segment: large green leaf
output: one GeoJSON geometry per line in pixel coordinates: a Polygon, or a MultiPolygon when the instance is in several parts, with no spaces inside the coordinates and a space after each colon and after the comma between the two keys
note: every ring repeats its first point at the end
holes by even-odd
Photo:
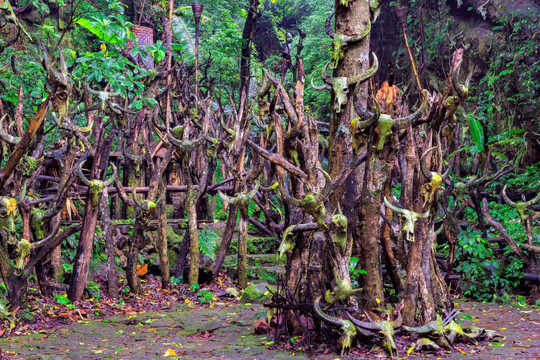
{"type": "Polygon", "coordinates": [[[82,18],[78,18],[75,22],[80,25],[84,27],[99,38],[99,39],[109,43],[119,45],[125,41],[115,33],[95,22],[94,21],[82,18]]]}
{"type": "Polygon", "coordinates": [[[472,136],[473,142],[477,151],[478,152],[482,152],[485,140],[483,129],[481,125],[481,122],[473,117],[472,114],[468,114],[467,117],[469,122],[471,134],[472,136]]]}
{"type": "Polygon", "coordinates": [[[184,54],[193,57],[195,53],[195,39],[193,25],[187,24],[181,16],[173,16],[172,28],[174,36],[177,40],[182,46],[182,50],[184,54]]]}

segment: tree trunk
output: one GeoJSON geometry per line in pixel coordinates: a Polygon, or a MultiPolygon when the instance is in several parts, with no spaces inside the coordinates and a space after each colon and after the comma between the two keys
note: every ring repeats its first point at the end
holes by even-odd
{"type": "MultiPolygon", "coordinates": [[[[86,284],[94,239],[95,232],[97,225],[97,218],[99,214],[99,203],[102,193],[99,193],[98,202],[95,206],[92,202],[92,195],[89,187],[87,193],[85,211],[79,243],[68,294],[68,298],[72,301],[76,301],[80,300],[83,294],[86,284]]],[[[105,176],[108,163],[109,155],[113,140],[112,135],[105,139],[105,134],[102,130],[96,149],[96,154],[92,169],[92,179],[98,179],[101,172],[105,176]]]]}
{"type": "Polygon", "coordinates": [[[229,215],[220,246],[217,253],[215,261],[213,275],[214,277],[218,275],[229,248],[229,246],[233,236],[237,218],[238,208],[236,204],[230,204],[229,209],[229,215]]]}
{"type": "Polygon", "coordinates": [[[118,297],[118,282],[116,270],[115,255],[114,246],[115,248],[115,241],[113,235],[113,228],[111,225],[110,211],[108,201],[108,192],[105,188],[100,204],[100,208],[102,224],[102,231],[104,239],[106,256],[106,268],[107,288],[107,292],[110,297],[114,298],[118,297]]]}
{"type": "MultiPolygon", "coordinates": [[[[158,215],[158,244],[159,264],[161,275],[162,289],[169,289],[170,285],[170,272],[168,255],[167,232],[167,218],[165,208],[166,203],[167,202],[163,201],[160,207],[158,215]]],[[[165,189],[161,190],[165,192],[165,189]]]]}
{"type": "MultiPolygon", "coordinates": [[[[190,266],[188,278],[188,283],[191,285],[198,283],[200,258],[198,237],[197,212],[196,206],[197,202],[197,191],[191,188],[188,192],[188,215],[189,219],[188,224],[188,229],[190,236],[190,266]]],[[[188,181],[188,187],[190,187],[190,181],[188,181]]]]}
{"type": "Polygon", "coordinates": [[[141,224],[139,219],[137,219],[133,234],[129,241],[129,247],[127,259],[126,270],[126,278],[128,285],[133,293],[138,294],[142,293],[142,286],[141,282],[137,273],[137,265],[139,265],[138,258],[139,251],[144,239],[144,234],[146,227],[142,224],[141,224]]]}
{"type": "Polygon", "coordinates": [[[248,225],[248,220],[241,216],[239,223],[238,251],[237,257],[238,281],[239,286],[243,289],[247,287],[247,247],[248,225]]]}
{"type": "MultiPolygon", "coordinates": [[[[247,15],[242,34],[242,45],[240,63],[240,78],[241,82],[240,87],[241,91],[246,93],[249,91],[250,77],[251,77],[250,66],[252,44],[256,28],[257,19],[262,15],[258,10],[259,0],[249,0],[249,5],[247,11],[247,15]]],[[[245,110],[247,115],[248,108],[246,105],[245,110]]],[[[243,116],[244,120],[247,116],[243,116]]]]}
{"type": "MultiPolygon", "coordinates": [[[[384,302],[378,241],[380,237],[379,211],[384,181],[377,178],[378,174],[373,174],[369,179],[364,172],[364,167],[360,166],[352,172],[349,179],[342,188],[337,190],[332,199],[332,211],[337,208],[337,204],[343,197],[344,213],[349,220],[348,229],[349,244],[354,239],[358,239],[362,252],[357,254],[365,271],[369,274],[364,277],[364,291],[363,298],[368,308],[378,306],[378,302],[384,302]],[[375,191],[375,196],[370,192],[364,198],[367,202],[361,203],[362,186],[365,182],[369,190],[375,191]],[[359,209],[363,217],[358,216],[359,209]]],[[[351,159],[353,154],[351,134],[348,130],[351,122],[351,110],[353,98],[352,94],[355,89],[350,87],[348,100],[339,113],[333,112],[330,120],[329,149],[329,167],[332,178],[339,174],[347,162],[351,159]]],[[[348,7],[341,6],[340,1],[335,1],[336,21],[335,34],[362,34],[370,21],[370,10],[367,2],[358,1],[350,3],[348,7]]],[[[362,40],[348,45],[343,58],[334,72],[334,76],[345,77],[349,78],[365,71],[370,67],[370,59],[369,50],[370,44],[370,34],[362,40]]],[[[361,103],[365,106],[367,102],[368,88],[367,84],[360,85],[357,93],[361,103]]],[[[336,96],[332,95],[332,105],[336,96]]],[[[378,164],[382,161],[375,159],[378,164]]]]}

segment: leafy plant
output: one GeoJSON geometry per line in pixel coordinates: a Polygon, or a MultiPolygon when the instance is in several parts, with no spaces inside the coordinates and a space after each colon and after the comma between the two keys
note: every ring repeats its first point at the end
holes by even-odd
{"type": "Polygon", "coordinates": [[[93,281],[89,281],[87,285],[87,289],[89,293],[90,297],[97,299],[101,299],[102,298],[100,286],[94,282],[93,281]]]}
{"type": "Polygon", "coordinates": [[[219,239],[219,236],[213,231],[206,229],[199,229],[198,232],[199,244],[200,252],[208,256],[213,259],[214,259],[217,246],[216,239],[219,239]]]}
{"type": "Polygon", "coordinates": [[[207,290],[201,290],[201,291],[197,293],[197,296],[198,300],[201,304],[210,303],[212,302],[214,297],[212,292],[211,292],[207,290]]]}
{"type": "Polygon", "coordinates": [[[69,299],[68,299],[66,294],[58,294],[60,295],[56,295],[54,298],[57,302],[57,303],[61,305],[65,305],[67,309],[75,309],[76,307],[73,303],[72,305],[69,299]]]}
{"type": "Polygon", "coordinates": [[[361,275],[367,275],[367,271],[359,268],[357,268],[359,260],[357,257],[351,257],[349,261],[349,271],[353,287],[357,286],[361,275]]]}

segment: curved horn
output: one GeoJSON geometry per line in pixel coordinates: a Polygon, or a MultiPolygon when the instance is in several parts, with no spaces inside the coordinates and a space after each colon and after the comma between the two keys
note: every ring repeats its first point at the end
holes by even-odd
{"type": "Polygon", "coordinates": [[[120,91],[115,91],[113,92],[109,92],[109,96],[111,97],[115,97],[123,95],[122,94],[122,92],[120,91]]]}
{"type": "Polygon", "coordinates": [[[247,198],[252,199],[254,198],[257,193],[259,189],[260,183],[260,181],[256,181],[255,184],[254,188],[247,194],[247,198]]]}
{"type": "Polygon", "coordinates": [[[393,129],[399,130],[402,129],[406,128],[409,124],[415,121],[421,117],[424,111],[424,107],[426,107],[428,100],[428,95],[429,95],[428,91],[424,89],[423,91],[422,89],[423,99],[421,105],[414,113],[402,118],[397,118],[394,120],[394,124],[393,129]]]}
{"type": "Polygon", "coordinates": [[[430,170],[429,170],[425,160],[426,156],[433,150],[437,148],[436,146],[434,147],[432,147],[426,150],[421,157],[420,162],[421,171],[428,181],[431,181],[433,175],[430,170]]]}
{"type": "Polygon", "coordinates": [[[372,95],[370,97],[374,103],[375,111],[374,113],[370,112],[363,107],[360,102],[357,96],[353,104],[355,110],[360,117],[360,121],[356,120],[356,129],[362,130],[367,128],[371,126],[377,122],[380,117],[381,112],[380,107],[376,99],[372,95]]]}
{"type": "Polygon", "coordinates": [[[540,200],[540,191],[539,191],[535,198],[534,198],[530,200],[525,203],[527,205],[525,206],[530,206],[536,203],[540,200]]]}
{"type": "Polygon", "coordinates": [[[200,136],[200,137],[196,139],[191,141],[191,143],[193,147],[197,147],[200,146],[205,139],[205,136],[204,135],[200,136]]]}
{"type": "Polygon", "coordinates": [[[454,162],[453,159],[453,155],[449,161],[449,165],[447,170],[443,173],[442,177],[443,179],[447,179],[449,174],[453,167],[454,162]]]}
{"type": "Polygon", "coordinates": [[[516,208],[517,204],[508,198],[507,194],[506,193],[506,189],[507,185],[505,183],[505,186],[503,188],[502,193],[501,193],[504,200],[508,205],[514,208],[516,208]]]}
{"type": "Polygon", "coordinates": [[[117,175],[117,169],[115,165],[111,163],[111,166],[113,170],[113,173],[109,179],[104,182],[104,187],[109,187],[114,181],[117,175]]]}
{"type": "Polygon", "coordinates": [[[86,133],[91,131],[94,125],[94,117],[92,117],[90,121],[86,127],[78,127],[79,131],[82,133],[86,133]]]}
{"type": "Polygon", "coordinates": [[[225,201],[229,203],[234,204],[237,202],[237,198],[235,197],[231,197],[227,195],[226,195],[220,191],[218,191],[219,196],[225,201]]]}
{"type": "Polygon", "coordinates": [[[136,189],[137,188],[133,187],[132,192],[133,200],[135,203],[139,208],[144,209],[143,203],[142,205],[137,199],[137,195],[136,197],[137,194],[136,189]]]}
{"type": "Polygon", "coordinates": [[[47,73],[50,78],[55,78],[56,73],[53,68],[51,63],[50,60],[46,47],[43,42],[40,42],[40,46],[41,45],[44,57],[43,60],[43,64],[47,73]]]}
{"type": "Polygon", "coordinates": [[[343,324],[343,320],[339,318],[332,316],[329,315],[323,312],[320,306],[320,301],[322,297],[320,296],[315,300],[314,304],[314,308],[315,312],[319,317],[328,322],[337,325],[342,326],[343,324]]]}
{"type": "Polygon", "coordinates": [[[386,196],[383,197],[385,205],[391,209],[395,212],[405,215],[407,213],[404,210],[393,205],[386,199],[386,196]]]}
{"type": "Polygon", "coordinates": [[[422,219],[428,218],[430,214],[430,210],[428,208],[428,211],[424,213],[416,213],[417,217],[420,218],[424,218],[422,219]]]}
{"type": "Polygon", "coordinates": [[[363,33],[352,36],[348,36],[345,38],[345,42],[347,43],[351,43],[359,41],[363,39],[370,33],[371,29],[371,23],[369,20],[363,33]]]}
{"type": "Polygon", "coordinates": [[[1,138],[5,141],[13,145],[17,145],[20,141],[20,139],[22,138],[13,136],[4,131],[3,123],[5,118],[7,117],[7,114],[6,114],[0,118],[0,138],[1,138]]]}
{"type": "Polygon", "coordinates": [[[330,195],[330,194],[332,187],[332,180],[330,176],[325,170],[320,167],[317,167],[317,171],[318,170],[322,173],[325,178],[325,184],[323,188],[319,194],[316,197],[318,201],[323,201],[327,199],[330,195]]]}
{"type": "Polygon", "coordinates": [[[153,124],[154,126],[161,131],[164,132],[166,131],[166,127],[158,123],[157,118],[158,117],[154,117],[152,118],[153,124]]]}
{"type": "Polygon", "coordinates": [[[413,327],[403,326],[404,329],[410,332],[413,332],[422,335],[424,335],[432,333],[434,329],[431,323],[429,323],[425,325],[420,327],[413,327]]]}
{"type": "Polygon", "coordinates": [[[324,82],[330,86],[332,86],[331,80],[331,76],[332,75],[328,74],[327,70],[329,63],[330,62],[327,62],[324,67],[321,74],[321,77],[324,82]]]}
{"type": "Polygon", "coordinates": [[[379,66],[378,59],[374,52],[372,52],[373,63],[371,67],[369,69],[362,73],[354,76],[348,80],[348,84],[350,85],[361,84],[365,82],[371,78],[377,71],[379,66]]]}
{"type": "Polygon", "coordinates": [[[451,76],[452,84],[452,85],[458,94],[461,99],[466,98],[468,94],[468,90],[467,86],[459,83],[459,76],[462,59],[456,64],[457,65],[453,68],[451,76]]]}
{"type": "Polygon", "coordinates": [[[224,122],[222,116],[220,119],[220,123],[223,129],[230,135],[236,136],[236,133],[232,130],[228,128],[227,127],[224,122]]]}
{"type": "Polygon", "coordinates": [[[171,143],[176,146],[180,148],[184,147],[183,146],[183,142],[182,141],[175,138],[172,134],[168,133],[167,134],[167,138],[170,142],[171,143]]]}
{"type": "Polygon", "coordinates": [[[94,95],[99,95],[100,92],[91,88],[92,87],[88,84],[87,83],[87,88],[88,92],[89,92],[94,95]]]}
{"type": "Polygon", "coordinates": [[[334,10],[327,18],[325,24],[325,29],[327,34],[333,39],[334,37],[334,32],[332,29],[331,24],[331,20],[335,13],[335,11],[334,10]]]}
{"type": "Polygon", "coordinates": [[[286,191],[283,184],[282,180],[280,180],[279,183],[278,187],[282,197],[284,201],[288,203],[293,206],[300,206],[301,202],[301,200],[291,197],[286,191]]]}
{"type": "Polygon", "coordinates": [[[86,160],[85,160],[79,164],[79,168],[78,171],[79,177],[83,183],[87,185],[88,186],[90,186],[90,180],[83,174],[82,167],[86,160]]]}
{"type": "Polygon", "coordinates": [[[57,47],[58,56],[59,56],[60,69],[62,73],[63,74],[68,74],[68,69],[60,47],[57,47]]]}
{"type": "Polygon", "coordinates": [[[352,322],[357,326],[366,329],[371,330],[380,331],[382,327],[381,327],[379,323],[373,322],[367,322],[361,321],[353,317],[347,311],[347,314],[351,322],[352,322]]]}
{"type": "Polygon", "coordinates": [[[318,90],[324,90],[329,88],[327,87],[329,86],[325,85],[318,86],[313,83],[313,76],[311,79],[311,85],[313,89],[318,90]]]}

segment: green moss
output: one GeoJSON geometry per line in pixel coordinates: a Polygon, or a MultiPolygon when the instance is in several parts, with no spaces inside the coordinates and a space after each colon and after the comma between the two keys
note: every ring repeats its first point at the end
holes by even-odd
{"type": "Polygon", "coordinates": [[[240,300],[241,303],[261,303],[270,300],[272,297],[272,292],[275,292],[277,290],[266,282],[262,281],[263,282],[252,283],[245,289],[241,299],[240,300]],[[271,290],[269,292],[268,288],[271,290]]]}

